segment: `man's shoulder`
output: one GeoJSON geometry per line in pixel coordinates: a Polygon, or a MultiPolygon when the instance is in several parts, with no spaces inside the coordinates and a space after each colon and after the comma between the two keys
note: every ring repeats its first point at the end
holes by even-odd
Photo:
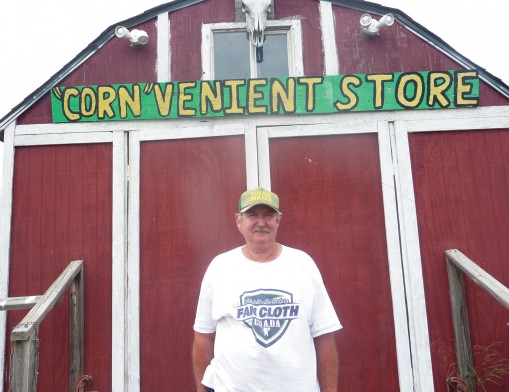
{"type": "Polygon", "coordinates": [[[211,261],[210,265],[220,265],[228,262],[234,260],[238,259],[239,255],[241,255],[241,248],[243,247],[238,247],[236,248],[235,248],[219,254],[211,261]]]}
{"type": "Polygon", "coordinates": [[[304,259],[311,260],[312,262],[312,259],[310,255],[304,251],[299,249],[290,247],[286,245],[282,245],[283,250],[286,254],[291,255],[294,257],[298,257],[304,259]]]}

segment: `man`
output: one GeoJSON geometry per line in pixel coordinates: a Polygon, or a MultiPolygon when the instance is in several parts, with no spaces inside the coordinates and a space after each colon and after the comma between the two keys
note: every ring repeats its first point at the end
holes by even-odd
{"type": "Polygon", "coordinates": [[[241,196],[235,220],[238,229],[245,239],[245,245],[220,255],[211,262],[203,279],[194,327],[193,364],[198,392],[318,392],[336,392],[338,379],[338,359],[333,332],[339,330],[341,326],[325,288],[319,271],[314,262],[305,252],[276,243],[276,236],[282,216],[277,195],[262,188],[245,191],[241,196]]]}

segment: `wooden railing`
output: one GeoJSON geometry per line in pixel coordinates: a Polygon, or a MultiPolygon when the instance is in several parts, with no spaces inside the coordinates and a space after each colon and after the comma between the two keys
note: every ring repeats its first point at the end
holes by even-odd
{"type": "Polygon", "coordinates": [[[83,374],[83,328],[84,324],[83,293],[83,260],[79,260],[71,262],[50,287],[43,296],[6,298],[0,301],[0,310],[7,310],[31,308],[29,312],[19,324],[11,332],[11,350],[10,391],[15,392],[32,392],[36,390],[38,359],[38,328],[40,324],[51,310],[61,299],[67,288],[70,288],[70,365],[69,373],[70,391],[73,391],[76,380],[83,374]]]}
{"type": "Polygon", "coordinates": [[[475,388],[476,384],[473,372],[473,359],[468,320],[468,316],[464,285],[463,273],[470,278],[478,285],[486,291],[507,309],[509,309],[509,289],[502,284],[457,249],[452,249],[445,252],[447,263],[453,323],[454,328],[456,351],[456,358],[461,379],[467,384],[470,392],[475,392],[475,388]]]}

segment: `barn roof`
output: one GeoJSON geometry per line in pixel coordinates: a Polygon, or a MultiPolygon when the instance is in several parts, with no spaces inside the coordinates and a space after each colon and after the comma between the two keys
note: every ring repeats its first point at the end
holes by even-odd
{"type": "MultiPolygon", "coordinates": [[[[111,39],[115,37],[115,26],[122,25],[129,28],[143,23],[163,13],[170,12],[202,2],[207,0],[175,0],[147,10],[138,15],[111,25],[74,58],[42,85],[34,91],[0,120],[0,140],[3,140],[3,131],[9,124],[48,92],[107,43],[111,39]]],[[[393,13],[398,21],[414,33],[419,36],[467,69],[474,69],[478,71],[479,78],[504,95],[509,98],[509,87],[500,79],[462,55],[439,37],[398,9],[384,6],[380,4],[361,0],[326,0],[336,5],[347,8],[380,15],[393,13]]]]}

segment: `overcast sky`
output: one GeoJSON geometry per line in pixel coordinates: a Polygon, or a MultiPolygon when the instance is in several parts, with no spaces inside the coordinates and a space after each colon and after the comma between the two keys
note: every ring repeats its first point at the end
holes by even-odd
{"type": "MultiPolygon", "coordinates": [[[[165,1],[143,0],[144,1],[118,0],[27,0],[5,1],[0,10],[0,26],[1,52],[0,59],[0,118],[4,117],[9,111],[56,73],[108,27],[166,2],[165,1]]],[[[387,0],[375,2],[389,7],[397,8],[444,40],[460,53],[509,84],[509,31],[506,20],[509,14],[509,0],[486,0],[482,1],[466,0],[387,0]]],[[[0,143],[0,168],[2,163],[2,143],[0,143]]]]}

